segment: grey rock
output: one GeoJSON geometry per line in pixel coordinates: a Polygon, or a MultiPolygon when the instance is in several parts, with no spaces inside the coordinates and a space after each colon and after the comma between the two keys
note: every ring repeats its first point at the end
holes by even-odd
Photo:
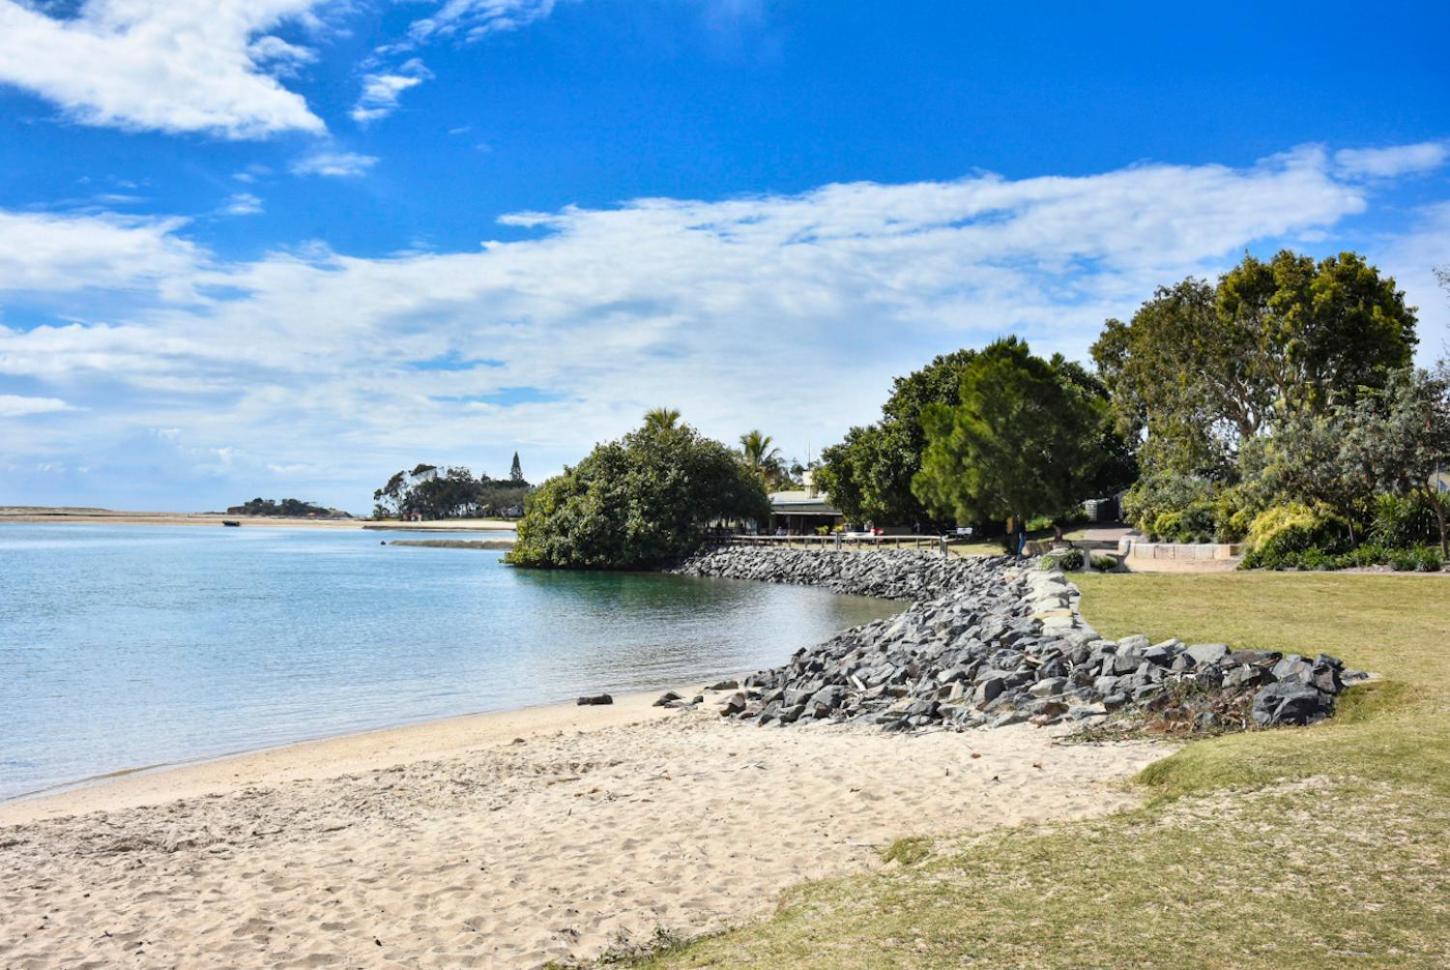
{"type": "Polygon", "coordinates": [[[583,696],[579,697],[577,701],[578,706],[612,705],[613,701],[612,696],[608,694],[599,694],[601,695],[583,696]]]}
{"type": "Polygon", "coordinates": [[[1268,686],[1255,695],[1252,707],[1252,717],[1260,727],[1269,727],[1287,724],[1302,725],[1312,723],[1329,716],[1333,709],[1332,700],[1312,686],[1291,682],[1280,682],[1268,686]]]}
{"type": "Polygon", "coordinates": [[[1061,677],[1053,677],[1039,681],[1028,689],[1028,693],[1035,697],[1047,697],[1061,694],[1065,690],[1067,683],[1066,679],[1061,677]]]}
{"type": "Polygon", "coordinates": [[[1229,653],[1228,645],[1219,643],[1192,644],[1186,648],[1184,653],[1200,666],[1220,663],[1229,653]]]}

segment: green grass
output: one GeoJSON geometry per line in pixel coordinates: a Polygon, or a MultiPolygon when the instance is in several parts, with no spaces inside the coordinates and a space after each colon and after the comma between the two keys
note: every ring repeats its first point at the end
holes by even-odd
{"type": "Polygon", "coordinates": [[[787,895],[774,919],[643,959],[650,967],[1116,967],[1444,967],[1450,955],[1450,588],[1430,577],[1232,573],[1078,576],[1088,617],[1107,636],[1137,633],[1339,656],[1384,678],[1347,694],[1335,719],[1311,728],[1256,732],[1198,741],[1150,767],[1137,779],[1149,797],[1144,808],[1089,822],[1002,831],[926,845],[903,834],[902,851],[916,862],[865,876],[810,884],[787,895]]]}

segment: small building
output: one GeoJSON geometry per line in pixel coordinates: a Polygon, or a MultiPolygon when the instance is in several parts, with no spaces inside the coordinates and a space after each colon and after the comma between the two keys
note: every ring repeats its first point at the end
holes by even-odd
{"type": "Polygon", "coordinates": [[[802,489],[775,492],[770,494],[771,518],[768,531],[774,533],[783,532],[788,535],[816,535],[822,527],[832,530],[844,522],[844,517],[830,502],[828,497],[820,493],[813,485],[811,475],[806,472],[802,489]]]}

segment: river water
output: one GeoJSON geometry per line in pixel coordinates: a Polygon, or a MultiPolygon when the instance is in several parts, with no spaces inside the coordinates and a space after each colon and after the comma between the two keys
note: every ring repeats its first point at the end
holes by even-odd
{"type": "Polygon", "coordinates": [[[795,649],[900,608],[882,601],[840,596],[816,589],[656,575],[524,571],[505,566],[496,550],[391,547],[377,532],[288,529],[61,525],[0,525],[0,799],[117,770],[209,757],[301,740],[460,714],[571,700],[579,694],[658,689],[779,664],[795,649]]]}

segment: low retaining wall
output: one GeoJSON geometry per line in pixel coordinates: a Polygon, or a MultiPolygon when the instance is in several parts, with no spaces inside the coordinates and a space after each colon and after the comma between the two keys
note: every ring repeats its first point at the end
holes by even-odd
{"type": "Polygon", "coordinates": [[[1129,560],[1136,559],[1183,561],[1234,561],[1242,558],[1243,548],[1240,544],[1209,543],[1205,544],[1159,543],[1125,539],[1119,542],[1119,552],[1125,554],[1129,560]]]}

